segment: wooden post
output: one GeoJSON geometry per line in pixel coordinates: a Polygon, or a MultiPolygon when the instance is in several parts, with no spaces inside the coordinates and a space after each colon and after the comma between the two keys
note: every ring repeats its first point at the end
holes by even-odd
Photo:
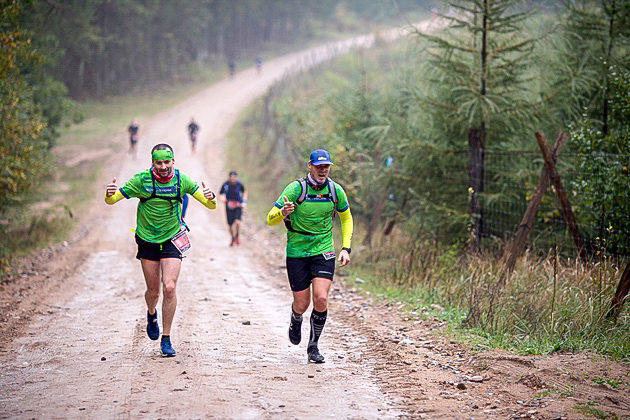
{"type": "Polygon", "coordinates": [[[616,292],[612,300],[610,308],[607,314],[607,318],[612,318],[616,323],[617,317],[623,306],[626,297],[630,291],[630,259],[627,263],[619,282],[616,292]]]}
{"type": "Polygon", "coordinates": [[[575,245],[582,260],[586,262],[586,256],[584,244],[581,236],[579,232],[578,227],[567,196],[565,192],[550,151],[547,145],[542,132],[536,132],[535,135],[547,167],[561,205],[562,213],[574,241],[575,245]]]}
{"type": "MultiPolygon", "coordinates": [[[[517,230],[515,238],[507,249],[504,258],[505,262],[504,275],[508,275],[513,270],[516,260],[521,253],[525,245],[527,237],[533,225],[536,213],[546,190],[549,184],[549,172],[547,165],[543,165],[538,183],[517,230]]],[[[551,157],[555,164],[557,158],[568,137],[565,132],[559,132],[556,136],[552,145],[551,157]]],[[[506,280],[500,277],[500,286],[506,280]]]]}

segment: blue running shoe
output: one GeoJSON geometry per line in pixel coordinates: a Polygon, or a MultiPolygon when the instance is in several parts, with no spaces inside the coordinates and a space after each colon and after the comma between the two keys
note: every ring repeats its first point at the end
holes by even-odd
{"type": "Polygon", "coordinates": [[[173,348],[170,341],[170,336],[167,336],[163,335],[162,337],[160,347],[161,345],[161,353],[163,357],[173,357],[176,355],[176,351],[173,348]]]}
{"type": "Polygon", "coordinates": [[[148,337],[152,340],[157,340],[160,334],[158,320],[158,313],[156,308],[154,315],[150,315],[147,311],[147,327],[146,329],[148,337]]]}

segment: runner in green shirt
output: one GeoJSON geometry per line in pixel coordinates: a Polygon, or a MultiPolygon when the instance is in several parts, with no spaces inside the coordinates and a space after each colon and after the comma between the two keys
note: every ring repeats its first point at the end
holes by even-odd
{"type": "Polygon", "coordinates": [[[343,188],[328,177],[332,163],[328,152],[322,149],[312,151],[308,165],[309,172],[305,178],[293,182],[286,187],[267,216],[268,225],[275,225],[284,220],[287,231],[286,264],[289,281],[293,295],[292,311],[289,329],[289,340],[296,345],[301,341],[302,314],[307,310],[311,300],[311,285],[313,308],[310,319],[311,331],[307,348],[308,360],[317,363],[325,362],[318,349],[318,342],[327,318],[327,308],[328,294],[333,278],[335,266],[335,254],[332,229],[334,215],[339,214],[342,230],[342,249],[339,254],[340,266],[350,263],[351,242],[353,229],[353,223],[347,197],[343,188]]]}
{"type": "Polygon", "coordinates": [[[209,209],[216,209],[216,196],[202,181],[202,189],[188,176],[173,167],[175,163],[173,149],[168,144],[158,144],[152,148],[152,168],[134,174],[120,189],[117,185],[115,177],[106,187],[105,202],[111,205],[125,198],[139,198],[135,239],[138,246],[136,258],[140,260],[146,284],[145,299],[147,306],[147,333],[150,339],[157,340],[160,335],[157,308],[160,292],[160,279],[163,285],[162,319],[163,323],[163,333],[160,347],[163,356],[167,357],[176,355],[170,341],[170,332],[176,308],[176,287],[181,265],[182,253],[190,247],[186,231],[186,227],[181,218],[181,205],[183,194],[190,194],[209,209]]]}

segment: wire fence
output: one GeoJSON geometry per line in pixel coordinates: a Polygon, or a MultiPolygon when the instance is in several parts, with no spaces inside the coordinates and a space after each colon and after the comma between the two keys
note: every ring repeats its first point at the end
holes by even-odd
{"type": "MultiPolygon", "coordinates": [[[[589,165],[584,165],[585,161],[594,157],[567,152],[559,155],[557,166],[563,186],[575,215],[580,233],[584,241],[587,255],[592,258],[605,256],[617,258],[630,256],[630,203],[625,193],[630,189],[630,177],[627,172],[630,165],[630,155],[608,154],[597,155],[602,168],[620,168],[619,172],[625,176],[596,183],[597,177],[602,177],[602,173],[588,173],[589,165]],[[602,190],[594,192],[591,183],[602,190]],[[583,193],[590,188],[590,194],[583,193]]],[[[482,235],[484,242],[496,238],[510,239],[519,225],[539,179],[544,162],[541,154],[527,151],[486,151],[484,179],[482,235]]],[[[528,238],[528,245],[532,248],[544,252],[556,247],[564,255],[577,256],[577,249],[567,227],[554,186],[550,183],[547,187],[528,238]]]]}

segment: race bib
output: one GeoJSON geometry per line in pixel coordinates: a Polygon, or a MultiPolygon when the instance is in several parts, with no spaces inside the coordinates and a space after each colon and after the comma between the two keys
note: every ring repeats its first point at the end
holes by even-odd
{"type": "Polygon", "coordinates": [[[326,252],[322,254],[326,261],[327,260],[334,259],[335,257],[336,256],[334,251],[330,252],[326,252]]]}
{"type": "Polygon", "coordinates": [[[186,230],[182,230],[174,236],[171,240],[171,241],[175,246],[182,254],[191,248],[191,245],[186,230]]]}
{"type": "Polygon", "coordinates": [[[227,207],[230,209],[234,209],[239,208],[241,207],[241,203],[238,201],[232,200],[228,200],[227,203],[227,207]]]}

